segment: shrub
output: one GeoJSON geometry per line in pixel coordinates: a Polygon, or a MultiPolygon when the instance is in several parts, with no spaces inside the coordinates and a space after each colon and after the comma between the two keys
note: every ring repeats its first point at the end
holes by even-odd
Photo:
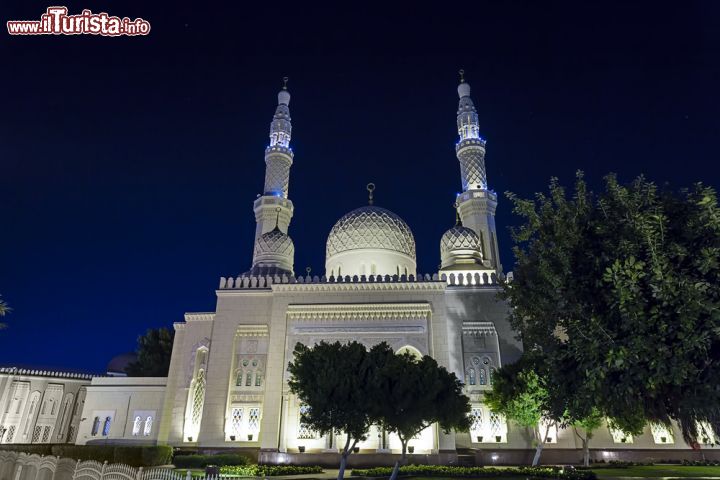
{"type": "Polygon", "coordinates": [[[250,476],[254,477],[310,474],[323,473],[322,467],[316,466],[275,465],[240,465],[236,466],[221,466],[220,473],[224,475],[250,476]]]}
{"type": "Polygon", "coordinates": [[[166,446],[144,446],[140,447],[132,446],[125,446],[123,447],[115,447],[114,454],[114,463],[124,463],[133,466],[150,466],[167,465],[171,463],[172,457],[172,447],[166,446]]]}
{"type": "MultiPolygon", "coordinates": [[[[443,466],[435,465],[408,465],[400,468],[400,475],[409,476],[436,477],[517,477],[544,478],[555,478],[571,480],[595,480],[596,476],[593,472],[585,470],[577,470],[572,468],[550,467],[514,467],[508,468],[443,466]]],[[[390,476],[393,467],[378,467],[367,469],[352,469],[351,476],[376,477],[390,476]]]]}
{"type": "Polygon", "coordinates": [[[31,445],[16,444],[12,445],[1,445],[0,449],[42,455],[51,455],[78,460],[95,460],[100,462],[117,463],[123,463],[137,467],[141,466],[145,467],[169,464],[172,457],[172,448],[168,446],[124,446],[102,445],[81,445],[59,444],[31,445]]]}
{"type": "Polygon", "coordinates": [[[0,444],[0,450],[7,451],[21,452],[29,454],[35,454],[44,456],[52,454],[52,449],[53,445],[47,444],[42,445],[34,444],[0,444]]]}
{"type": "Polygon", "coordinates": [[[246,456],[237,454],[227,454],[205,455],[196,454],[192,455],[175,455],[173,462],[177,468],[203,468],[209,465],[226,466],[240,466],[247,465],[251,463],[250,459],[246,456]]]}

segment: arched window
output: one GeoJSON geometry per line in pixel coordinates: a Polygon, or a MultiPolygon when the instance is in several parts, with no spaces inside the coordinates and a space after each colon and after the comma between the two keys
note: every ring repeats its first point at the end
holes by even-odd
{"type": "Polygon", "coordinates": [[[255,386],[259,386],[258,387],[262,385],[262,374],[261,372],[257,372],[255,376],[255,386]]]}
{"type": "Polygon", "coordinates": [[[338,277],[342,276],[341,269],[341,265],[339,265],[338,268],[338,277]]]}
{"type": "Polygon", "coordinates": [[[480,367],[479,370],[479,384],[482,385],[487,385],[487,375],[486,371],[484,367],[480,367]]]}
{"type": "Polygon", "coordinates": [[[51,399],[51,414],[53,417],[56,413],[57,409],[57,402],[54,401],[54,399],[51,399]]]}
{"type": "Polygon", "coordinates": [[[398,264],[396,267],[396,273],[399,278],[400,275],[400,267],[398,264]]]}
{"type": "Polygon", "coordinates": [[[147,416],[145,422],[143,433],[144,436],[148,436],[151,434],[152,426],[153,419],[152,416],[147,416]]]}
{"type": "Polygon", "coordinates": [[[246,386],[251,386],[252,384],[252,372],[250,371],[248,371],[246,375],[245,387],[246,386]]]}
{"type": "Polygon", "coordinates": [[[236,386],[242,386],[243,376],[243,372],[244,371],[240,370],[237,372],[236,379],[236,386]]]}
{"type": "Polygon", "coordinates": [[[140,432],[142,420],[140,416],[136,416],[133,422],[133,426],[132,433],[133,436],[138,436],[140,432]]]}
{"type": "Polygon", "coordinates": [[[492,385],[493,380],[493,376],[495,372],[495,368],[491,366],[489,369],[489,385],[492,385]]]}
{"type": "Polygon", "coordinates": [[[372,263],[371,266],[371,272],[370,270],[371,275],[376,275],[377,273],[377,267],[375,263],[372,263]]]}
{"type": "Polygon", "coordinates": [[[100,424],[100,420],[99,417],[96,416],[93,421],[92,429],[91,430],[91,434],[92,436],[96,436],[98,433],[100,424]]]}
{"type": "Polygon", "coordinates": [[[473,368],[469,368],[468,371],[468,377],[469,385],[476,385],[476,376],[475,369],[473,368]]]}
{"type": "Polygon", "coordinates": [[[110,431],[111,422],[112,420],[110,416],[106,417],[104,422],[102,434],[104,436],[108,436],[110,431]]]}
{"type": "Polygon", "coordinates": [[[195,355],[194,370],[193,377],[190,383],[185,415],[184,436],[184,440],[191,442],[197,439],[197,435],[199,434],[204,402],[206,382],[206,366],[208,350],[204,346],[197,349],[195,355]]]}
{"type": "Polygon", "coordinates": [[[407,277],[408,273],[408,269],[406,265],[404,268],[404,275],[406,275],[407,277]]]}

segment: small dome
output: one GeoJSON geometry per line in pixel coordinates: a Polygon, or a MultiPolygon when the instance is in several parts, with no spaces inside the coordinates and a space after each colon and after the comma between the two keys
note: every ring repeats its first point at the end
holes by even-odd
{"type": "Polygon", "coordinates": [[[111,359],[106,368],[107,374],[113,376],[126,376],[127,374],[125,370],[129,364],[137,361],[138,359],[136,352],[128,352],[121,354],[117,355],[111,359]]]}
{"type": "Polygon", "coordinates": [[[476,269],[483,266],[482,255],[482,241],[479,235],[473,230],[459,223],[447,231],[443,236],[440,243],[441,259],[441,270],[472,269],[476,269]]]}
{"type": "Polygon", "coordinates": [[[471,229],[461,225],[457,225],[447,231],[443,236],[441,240],[441,255],[447,253],[458,250],[472,250],[481,251],[482,247],[480,237],[471,229]]]}
{"type": "Polygon", "coordinates": [[[392,250],[406,255],[414,260],[416,256],[414,237],[408,225],[396,214],[383,208],[372,206],[366,206],[354,210],[342,217],[333,227],[328,237],[325,256],[329,257],[349,250],[368,249],[381,249],[392,250]]]}
{"type": "Polygon", "coordinates": [[[269,254],[276,254],[290,256],[294,256],[294,244],[292,240],[288,235],[284,233],[276,226],[274,229],[261,235],[255,244],[254,255],[256,257],[269,254]]]}

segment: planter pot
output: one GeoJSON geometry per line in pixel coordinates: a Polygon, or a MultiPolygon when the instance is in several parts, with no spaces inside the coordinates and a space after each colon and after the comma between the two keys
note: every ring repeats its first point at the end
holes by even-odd
{"type": "Polygon", "coordinates": [[[662,437],[660,438],[661,442],[662,443],[666,443],[666,439],[667,441],[666,437],[662,437]]]}
{"type": "Polygon", "coordinates": [[[358,453],[360,449],[359,447],[354,447],[353,449],[353,453],[358,453]]]}
{"type": "Polygon", "coordinates": [[[253,434],[248,434],[247,437],[248,441],[252,441],[253,439],[253,434]]]}
{"type": "Polygon", "coordinates": [[[187,439],[188,442],[192,442],[193,441],[193,437],[192,436],[188,436],[187,439]]]}
{"type": "Polygon", "coordinates": [[[408,446],[408,453],[413,454],[414,452],[414,446],[408,446]]]}
{"type": "Polygon", "coordinates": [[[482,443],[483,439],[483,436],[477,436],[477,441],[478,443],[482,443]]]}
{"type": "Polygon", "coordinates": [[[305,446],[299,446],[298,449],[300,453],[304,453],[305,451],[305,446]]]}
{"type": "Polygon", "coordinates": [[[230,438],[231,441],[235,441],[236,440],[236,436],[235,435],[231,435],[230,438]]]}
{"type": "Polygon", "coordinates": [[[496,442],[499,443],[501,442],[502,438],[501,436],[496,436],[495,439],[496,442]]]}

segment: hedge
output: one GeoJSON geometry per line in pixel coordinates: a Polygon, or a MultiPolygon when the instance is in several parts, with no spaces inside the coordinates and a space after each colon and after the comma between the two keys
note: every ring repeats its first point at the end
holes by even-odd
{"type": "MultiPolygon", "coordinates": [[[[518,467],[498,468],[446,466],[432,465],[409,465],[400,467],[400,475],[430,477],[474,477],[478,478],[499,477],[557,478],[571,480],[596,480],[596,474],[586,470],[578,470],[571,468],[564,469],[560,467],[518,467]]],[[[391,474],[393,467],[378,467],[367,469],[353,469],[350,476],[373,477],[386,477],[391,474]]]]}
{"type": "Polygon", "coordinates": [[[175,455],[173,462],[177,468],[203,468],[209,465],[224,466],[239,466],[251,464],[251,460],[247,456],[236,454],[221,454],[211,455],[189,454],[185,454],[181,455],[175,455]]]}
{"type": "Polygon", "coordinates": [[[323,473],[322,467],[314,466],[276,465],[278,466],[268,465],[238,465],[236,466],[224,466],[220,468],[220,473],[224,475],[231,475],[255,477],[311,474],[323,473]]]}
{"type": "Polygon", "coordinates": [[[0,446],[0,450],[18,451],[30,454],[51,455],[78,460],[95,460],[100,462],[117,463],[122,463],[137,467],[141,466],[146,467],[171,464],[172,455],[172,446],[124,446],[102,445],[71,445],[67,444],[43,445],[31,445],[15,444],[0,446]]]}

